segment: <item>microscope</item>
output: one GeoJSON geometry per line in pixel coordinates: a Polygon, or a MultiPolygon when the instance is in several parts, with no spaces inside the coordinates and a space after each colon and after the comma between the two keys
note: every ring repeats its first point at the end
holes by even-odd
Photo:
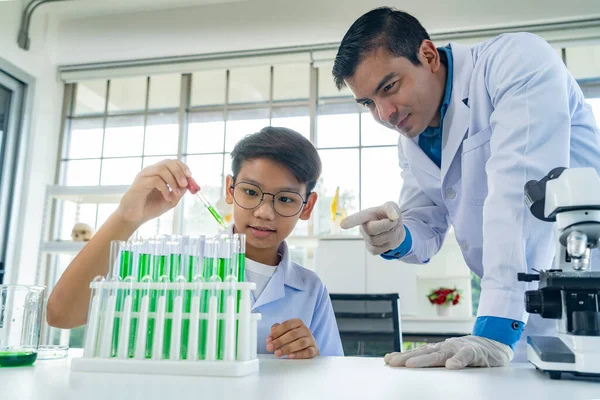
{"type": "Polygon", "coordinates": [[[534,274],[518,273],[518,280],[525,282],[539,281],[538,290],[530,290],[525,293],[525,308],[528,313],[539,314],[544,318],[557,320],[558,336],[531,336],[527,338],[527,358],[538,370],[549,373],[550,379],[560,379],[564,372],[574,375],[600,377],[600,272],[590,272],[591,250],[600,246],[600,178],[594,168],[577,168],[569,169],[560,167],[552,170],[542,180],[526,182],[525,189],[527,205],[534,216],[542,221],[553,222],[556,244],[554,267],[534,274]]]}

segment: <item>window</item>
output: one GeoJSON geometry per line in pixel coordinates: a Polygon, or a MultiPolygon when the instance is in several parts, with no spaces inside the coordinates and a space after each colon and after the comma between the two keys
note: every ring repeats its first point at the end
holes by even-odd
{"type": "MultiPolygon", "coordinates": [[[[330,67],[313,68],[307,63],[288,64],[239,67],[229,69],[193,71],[189,74],[168,74],[77,82],[71,112],[68,116],[66,137],[61,164],[62,173],[60,183],[72,186],[111,185],[129,185],[141,169],[167,158],[181,157],[190,167],[198,179],[205,195],[223,214],[230,211],[223,198],[225,177],[230,173],[230,153],[241,138],[268,125],[292,128],[314,142],[323,161],[323,172],[315,190],[320,195],[312,220],[298,222],[294,235],[326,235],[332,232],[330,204],[339,187],[340,205],[347,214],[397,198],[401,184],[396,157],[397,133],[378,125],[364,108],[356,104],[348,88],[338,91],[331,79],[330,67]],[[182,91],[189,92],[189,104],[182,104],[182,91]],[[187,122],[185,128],[179,125],[183,113],[187,122]],[[316,114],[311,115],[311,104],[316,105],[316,114]],[[310,93],[316,93],[316,97],[311,99],[310,93]]],[[[185,196],[180,207],[155,221],[149,221],[137,234],[148,237],[157,233],[215,234],[220,228],[203,207],[193,196],[185,196]]],[[[98,229],[116,208],[115,204],[83,205],[69,204],[61,208],[60,239],[67,240],[75,220],[85,222],[98,229]]],[[[301,248],[297,248],[298,261],[306,258],[301,248]]],[[[341,234],[359,234],[356,229],[341,234]]]]}

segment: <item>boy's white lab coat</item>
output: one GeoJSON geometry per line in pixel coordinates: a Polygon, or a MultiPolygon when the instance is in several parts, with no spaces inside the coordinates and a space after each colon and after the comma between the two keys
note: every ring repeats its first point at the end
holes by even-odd
{"type": "MultiPolygon", "coordinates": [[[[572,167],[591,166],[600,171],[600,134],[590,107],[585,101],[582,92],[563,64],[556,51],[540,38],[531,34],[520,33],[503,35],[471,47],[451,43],[454,65],[451,100],[443,124],[442,159],[441,171],[420,148],[416,139],[400,138],[398,147],[399,159],[404,183],[399,200],[404,222],[412,234],[412,250],[401,260],[416,263],[427,262],[441,247],[448,228],[452,224],[466,262],[470,269],[483,278],[478,314],[527,321],[528,316],[524,308],[524,293],[527,284],[517,282],[517,272],[551,268],[554,255],[553,225],[535,219],[525,205],[524,186],[527,181],[544,177],[551,169],[560,166],[572,167]]],[[[523,338],[535,328],[536,333],[552,333],[554,321],[541,319],[537,315],[530,317],[523,338]]]]}
{"type": "Polygon", "coordinates": [[[328,291],[323,283],[315,273],[300,266],[292,261],[286,243],[282,242],[279,248],[282,260],[264,290],[256,300],[252,294],[252,312],[258,312],[262,314],[262,318],[258,323],[258,353],[262,354],[267,353],[266,346],[266,339],[269,335],[273,324],[296,318],[300,318],[312,333],[319,348],[320,356],[344,356],[337,324],[328,291]]]}

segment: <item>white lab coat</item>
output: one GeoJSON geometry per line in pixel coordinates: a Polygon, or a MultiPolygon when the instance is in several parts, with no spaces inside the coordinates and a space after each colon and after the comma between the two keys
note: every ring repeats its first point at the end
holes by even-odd
{"type": "MultiPolygon", "coordinates": [[[[574,167],[591,166],[600,171],[600,134],[590,107],[584,100],[582,92],[554,49],[539,37],[526,33],[502,35],[471,47],[451,43],[454,65],[451,100],[443,122],[441,171],[418,146],[418,139],[400,138],[398,147],[399,159],[404,183],[399,200],[404,222],[410,231],[413,239],[412,250],[401,260],[413,263],[425,263],[438,252],[443,243],[448,227],[452,224],[466,262],[470,269],[483,278],[478,316],[493,316],[524,321],[529,319],[524,307],[524,292],[532,287],[517,281],[517,272],[551,268],[554,256],[553,225],[535,219],[525,205],[524,186],[527,181],[544,177],[551,169],[560,166],[574,167]]],[[[555,324],[550,320],[543,320],[536,315],[530,317],[524,334],[552,334],[555,324]]],[[[515,348],[516,359],[523,359],[524,342],[515,348]]]]}

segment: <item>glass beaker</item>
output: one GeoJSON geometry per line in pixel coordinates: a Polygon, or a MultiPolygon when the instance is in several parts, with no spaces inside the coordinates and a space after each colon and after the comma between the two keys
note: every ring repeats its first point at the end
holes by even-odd
{"type": "Polygon", "coordinates": [[[6,367],[32,365],[36,359],[38,350],[44,293],[44,287],[19,285],[0,285],[0,367],[6,367]]]}

